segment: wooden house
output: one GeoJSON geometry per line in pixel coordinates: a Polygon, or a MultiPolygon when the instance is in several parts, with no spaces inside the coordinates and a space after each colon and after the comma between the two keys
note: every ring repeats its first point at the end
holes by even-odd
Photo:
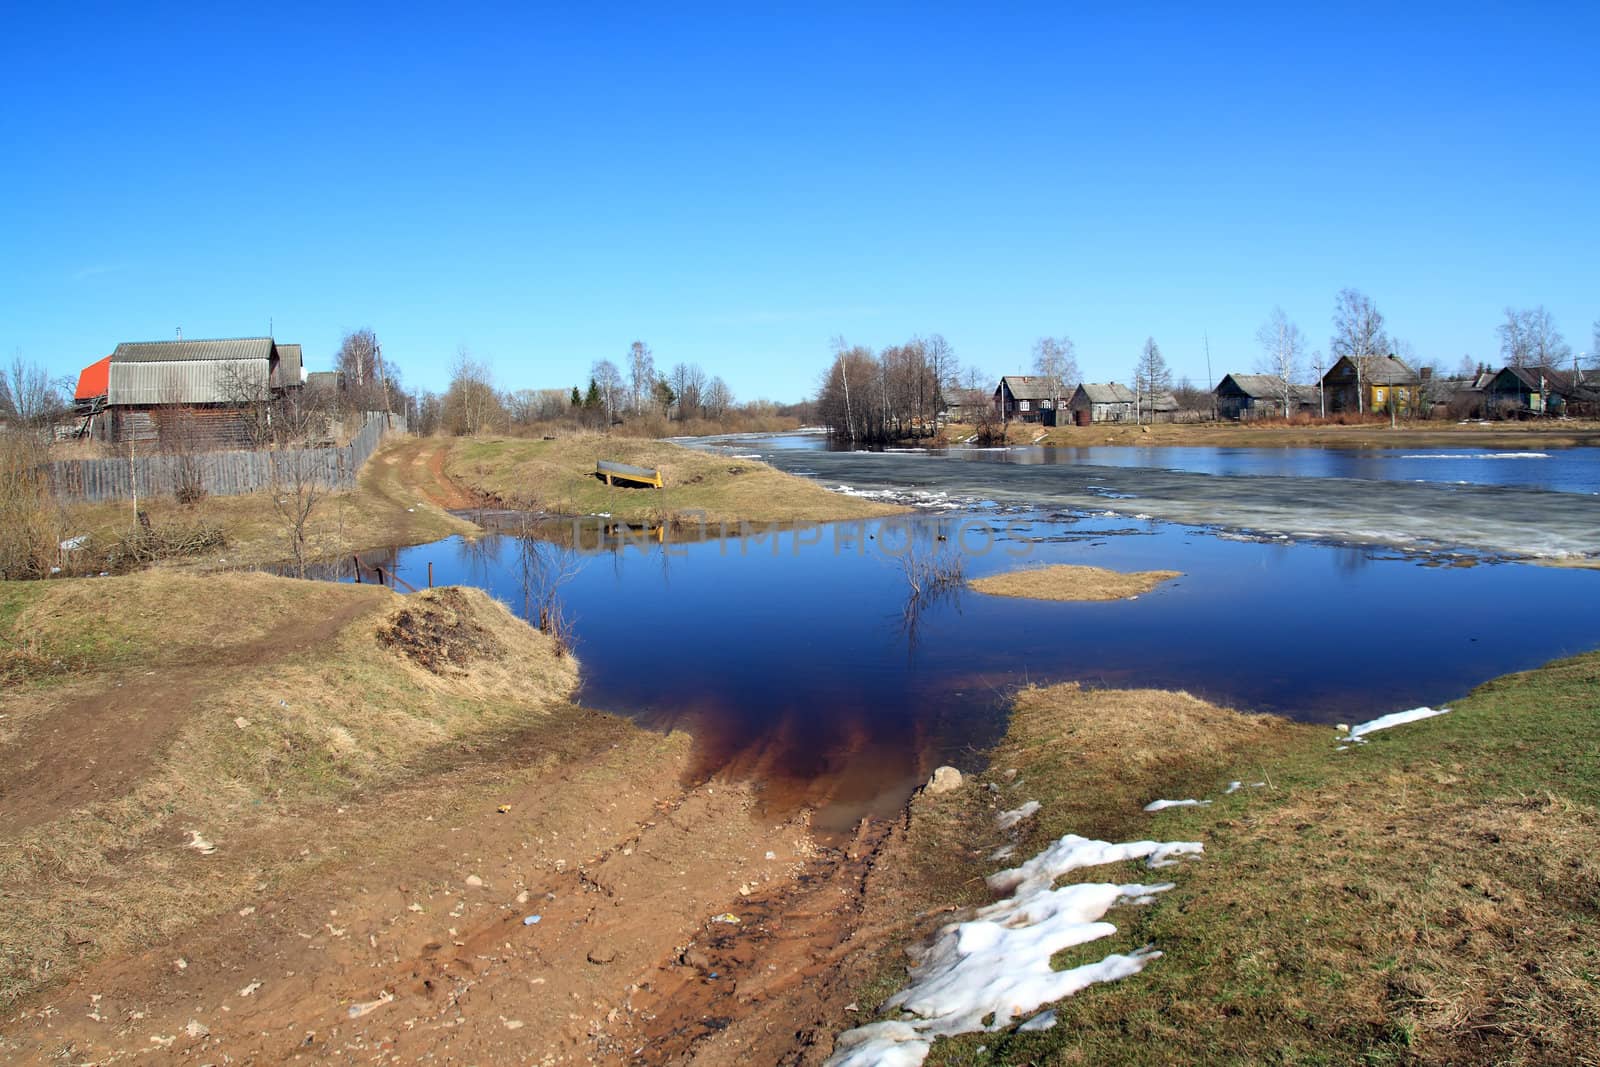
{"type": "Polygon", "coordinates": [[[1228,374],[1214,389],[1218,418],[1242,421],[1263,418],[1286,417],[1305,409],[1316,412],[1319,405],[1318,386],[1289,384],[1286,412],[1285,407],[1285,391],[1283,379],[1277,375],[1263,374],[1228,374]]]}
{"type": "Polygon", "coordinates": [[[1492,377],[1484,388],[1484,412],[1491,417],[1513,417],[1525,415],[1541,415],[1586,414],[1593,410],[1600,393],[1600,385],[1587,385],[1574,372],[1547,366],[1507,366],[1492,377]]]}
{"type": "MultiPolygon", "coordinates": [[[[1131,390],[1119,383],[1083,383],[1073,393],[1068,404],[1074,424],[1087,425],[1091,423],[1132,421],[1135,414],[1135,397],[1131,390]]],[[[1177,406],[1174,399],[1173,410],[1177,406]]]]}
{"type": "Polygon", "coordinates": [[[1342,357],[1327,371],[1322,380],[1328,412],[1332,413],[1362,411],[1380,413],[1392,411],[1405,414],[1420,406],[1419,388],[1423,380],[1418,373],[1393,355],[1368,357],[1361,374],[1351,357],[1342,357]]]}
{"type": "Polygon", "coordinates": [[[1045,376],[1004,376],[992,394],[992,400],[996,414],[1004,421],[1019,419],[1025,422],[1037,422],[1049,426],[1056,425],[1056,408],[1066,393],[1056,380],[1045,376]]]}

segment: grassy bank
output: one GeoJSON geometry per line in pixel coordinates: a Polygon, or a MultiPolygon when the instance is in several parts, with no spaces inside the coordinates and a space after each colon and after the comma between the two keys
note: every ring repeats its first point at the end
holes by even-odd
{"type": "MultiPolygon", "coordinates": [[[[1056,956],[1059,968],[1154,944],[1166,955],[1132,978],[1088,989],[1057,1006],[1057,1028],[1042,1033],[974,1035],[936,1044],[929,1063],[1384,1063],[1585,1062],[1600,1026],[1600,769],[1600,653],[1492,681],[1453,705],[1451,714],[1375,735],[1370,743],[1337,753],[1334,731],[1225,711],[1180,694],[1080,690],[1075,685],[1025,691],[1017,697],[1010,728],[984,778],[950,797],[920,797],[911,835],[941,856],[918,871],[922,907],[987,900],[979,877],[1007,864],[982,858],[1008,837],[995,829],[994,813],[1033,799],[1043,807],[1017,840],[1018,861],[1067,832],[1107,839],[1201,840],[1206,854],[1166,873],[1177,885],[1150,905],[1112,911],[1118,934],[1056,956]],[[1141,806],[1155,798],[1207,798],[1212,805],[1145,814],[1141,806]],[[1267,783],[1225,795],[1229,780],[1267,783]]],[[[1130,864],[1085,871],[1071,881],[1148,881],[1150,872],[1130,864]]],[[[903,967],[889,967],[868,986],[868,1003],[878,1003],[904,980],[903,967]]]]}
{"type": "MultiPolygon", "coordinates": [[[[377,805],[377,823],[388,817],[381,798],[496,738],[517,734],[528,765],[601,732],[609,749],[618,724],[567,703],[578,669],[551,642],[476,589],[442,589],[403,598],[377,587],[302,582],[250,573],[199,577],[156,572],[122,578],[0,584],[0,768],[7,786],[0,794],[0,1005],[64,978],[92,959],[140,945],[246,902],[267,886],[315,875],[321,862],[359,839],[367,859],[383,850],[389,836],[343,816],[346,805],[377,805]]],[[[395,828],[394,842],[415,831],[395,828]]]]}
{"type": "MultiPolygon", "coordinates": [[[[445,493],[416,439],[398,439],[373,456],[362,470],[356,489],[328,493],[317,500],[304,527],[303,555],[308,561],[341,558],[362,550],[430,542],[454,535],[476,535],[479,527],[448,512],[445,508],[466,503],[445,493]]],[[[206,569],[277,565],[293,561],[293,527],[284,509],[277,506],[270,491],[231,496],[212,496],[191,504],[181,504],[170,497],[146,498],[139,503],[155,530],[190,531],[210,528],[221,532],[222,543],[163,561],[166,566],[206,569]]],[[[98,570],[97,561],[137,531],[131,501],[67,505],[63,529],[89,538],[80,563],[91,572],[98,570]]]]}
{"type": "Polygon", "coordinates": [[[741,521],[788,523],[833,521],[889,514],[898,509],[834,493],[813,482],[778,471],[759,461],[708,454],[660,441],[582,433],[553,440],[481,439],[446,442],[450,450],[446,468],[451,477],[472,490],[515,506],[568,515],[606,514],[629,523],[736,523],[741,521]],[[595,477],[595,462],[602,459],[661,470],[666,485],[661,489],[609,486],[595,477]]]}

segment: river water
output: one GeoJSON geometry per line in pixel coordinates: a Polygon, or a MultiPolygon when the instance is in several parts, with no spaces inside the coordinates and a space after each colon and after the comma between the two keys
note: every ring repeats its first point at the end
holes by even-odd
{"type": "Polygon", "coordinates": [[[864,813],[889,814],[939,762],[970,768],[1002,729],[1007,696],[1017,685],[1074,680],[1091,685],[1181,688],[1225,704],[1317,722],[1347,722],[1457,696],[1487,678],[1600,646],[1600,572],[1551,568],[1508,560],[1504,543],[1473,552],[1431,517],[1431,536],[1390,545],[1372,536],[1295,535],[1211,520],[1193,524],[1153,518],[1148,476],[1209,479],[1213,485],[1290,479],[1318,487],[1307,508],[1347,495],[1349,482],[1401,509],[1419,488],[1457,496],[1466,488],[1520,508],[1529,500],[1595,509],[1593,455],[1575,458],[1555,480],[1460,486],[1406,480],[1407,464],[1495,464],[1497,460],[1388,459],[1390,478],[1307,475],[1306,469],[1353,470],[1342,457],[1274,457],[1270,473],[1226,474],[1219,467],[1251,458],[1164,455],[1159,466],[1137,466],[1126,455],[1044,464],[953,456],[838,454],[738,440],[710,444],[798,469],[844,460],[852,483],[919,498],[925,508],[905,518],[783,531],[757,530],[639,536],[590,520],[528,538],[504,534],[403,549],[389,559],[402,578],[421,586],[432,562],[435,582],[479,585],[521,611],[531,570],[554,563],[576,572],[560,591],[574,626],[586,705],[625,714],[653,728],[684,727],[698,738],[699,774],[723,773],[760,781],[773,808],[817,807],[822,828],[842,829],[864,813]],[[1124,570],[1174,569],[1184,577],[1135,600],[1112,603],[1052,603],[990,597],[960,589],[912,598],[901,561],[908,552],[925,557],[959,554],[968,578],[1043,563],[1079,563],[1124,570]],[[981,492],[1007,470],[1064,474],[1075,495],[1102,483],[1105,494],[1144,492],[1141,498],[1087,494],[1084,507],[1053,499],[1019,502],[1031,482],[981,492]]]}

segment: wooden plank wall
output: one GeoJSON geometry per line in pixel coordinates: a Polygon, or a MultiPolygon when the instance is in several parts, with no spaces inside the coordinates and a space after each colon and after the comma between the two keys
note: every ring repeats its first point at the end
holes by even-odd
{"type": "Polygon", "coordinates": [[[172,495],[177,489],[180,474],[188,474],[210,494],[227,496],[253,492],[281,482],[310,477],[331,488],[353,488],[358,472],[380,444],[386,429],[406,430],[404,416],[368,412],[363,429],[345,447],[254,451],[205,452],[184,456],[164,454],[136,455],[133,459],[119,458],[53,461],[48,468],[56,498],[92,502],[131,498],[136,484],[140,496],[172,495]]]}

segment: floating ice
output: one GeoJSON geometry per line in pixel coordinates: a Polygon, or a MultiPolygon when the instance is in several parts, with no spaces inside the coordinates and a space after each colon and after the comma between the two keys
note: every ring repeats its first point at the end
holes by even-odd
{"type": "Polygon", "coordinates": [[[1548,453],[1540,452],[1504,452],[1502,453],[1470,453],[1454,454],[1446,453],[1412,454],[1403,455],[1399,458],[1410,460],[1425,459],[1456,460],[1483,459],[1541,459],[1550,458],[1548,453]]]}

